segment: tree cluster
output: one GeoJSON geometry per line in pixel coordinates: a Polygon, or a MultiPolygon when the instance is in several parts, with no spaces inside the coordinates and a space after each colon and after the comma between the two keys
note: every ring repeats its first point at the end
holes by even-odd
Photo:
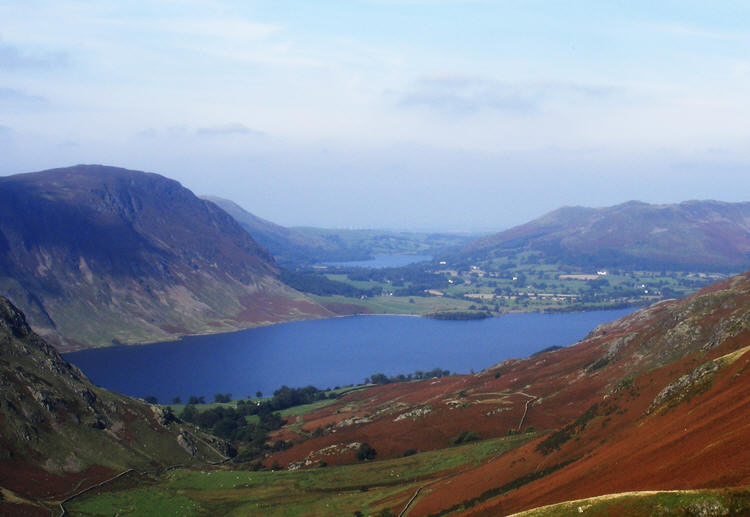
{"type": "MultiPolygon", "coordinates": [[[[240,443],[238,460],[247,461],[258,458],[266,452],[282,450],[291,445],[281,441],[271,444],[267,444],[269,433],[282,427],[285,422],[276,411],[325,399],[329,397],[335,398],[335,394],[328,395],[323,391],[311,386],[300,388],[291,388],[283,386],[274,392],[273,398],[260,402],[238,400],[236,407],[220,406],[200,411],[195,404],[204,403],[203,397],[190,396],[189,401],[180,415],[181,419],[199,426],[203,430],[222,438],[240,443]],[[254,420],[247,418],[257,416],[254,420]]],[[[215,395],[216,402],[228,402],[232,394],[219,394],[215,395]]]]}
{"type": "Polygon", "coordinates": [[[445,377],[450,375],[450,370],[443,370],[438,367],[428,371],[415,370],[416,371],[407,375],[400,374],[390,377],[382,373],[376,373],[372,375],[364,380],[365,384],[376,384],[380,385],[398,382],[408,382],[414,380],[419,380],[445,377]]]}
{"type": "Polygon", "coordinates": [[[345,283],[332,280],[321,274],[311,273],[304,273],[294,272],[282,269],[281,274],[281,280],[288,285],[299,291],[312,294],[323,296],[339,295],[347,297],[354,297],[371,296],[381,294],[381,289],[370,289],[368,290],[360,289],[345,283]]]}

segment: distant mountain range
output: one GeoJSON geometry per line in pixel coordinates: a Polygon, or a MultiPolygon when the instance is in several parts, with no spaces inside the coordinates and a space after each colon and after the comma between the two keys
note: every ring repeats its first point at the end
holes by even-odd
{"type": "Polygon", "coordinates": [[[331,315],[328,311],[280,282],[278,267],[269,252],[253,240],[227,213],[212,203],[200,199],[177,182],[155,174],[97,165],[81,165],[72,167],[0,178],[0,294],[7,296],[25,312],[34,328],[63,349],[165,340],[187,334],[220,332],[281,321],[331,315]]]}
{"type": "Polygon", "coordinates": [[[332,260],[341,255],[340,247],[328,240],[316,235],[297,229],[287,228],[261,218],[245,210],[233,201],[213,196],[202,196],[203,199],[213,202],[234,218],[252,237],[256,241],[270,251],[280,263],[304,263],[332,260]]]}
{"type": "Polygon", "coordinates": [[[361,261],[370,259],[378,255],[406,254],[435,255],[449,248],[462,247],[474,238],[471,234],[460,232],[446,233],[361,229],[328,229],[309,227],[287,228],[261,218],[245,210],[233,201],[212,196],[202,197],[216,204],[229,214],[259,243],[270,251],[279,264],[288,268],[331,262],[361,261]]]}
{"type": "Polygon", "coordinates": [[[162,408],[96,387],[75,367],[66,362],[54,349],[30,329],[23,314],[6,299],[0,297],[0,463],[0,479],[3,495],[0,499],[0,515],[49,515],[49,504],[69,496],[83,484],[85,488],[127,469],[156,470],[175,464],[200,465],[224,459],[228,444],[177,420],[162,408]]]}
{"type": "Polygon", "coordinates": [[[633,201],[611,207],[601,208],[567,207],[556,210],[530,222],[477,240],[463,249],[462,256],[486,259],[518,251],[531,251],[540,253],[547,259],[573,265],[597,267],[672,268],[739,271],[750,266],[750,203],[727,203],[715,201],[689,201],[678,204],[656,205],[633,201]]]}
{"type": "MultiPolygon", "coordinates": [[[[665,499],[634,514],[725,515],[747,513],[748,506],[727,489],[734,486],[746,493],[750,478],[747,438],[750,403],[750,272],[716,283],[684,299],[664,301],[597,328],[575,346],[545,350],[526,359],[511,359],[476,373],[409,382],[396,382],[354,391],[291,420],[269,438],[279,446],[262,462],[292,469],[327,466],[304,473],[306,481],[323,479],[324,488],[275,494],[283,500],[304,499],[305,508],[322,509],[355,493],[396,514],[407,508],[410,515],[502,515],[567,500],[636,491],[712,489],[725,491],[684,507],[665,499]],[[477,457],[465,463],[421,454],[475,441],[477,457]],[[373,471],[336,470],[338,465],[356,463],[366,443],[376,457],[358,462],[373,471]],[[484,438],[512,437],[502,447],[484,438]]],[[[175,182],[157,175],[102,166],[81,166],[0,178],[0,290],[29,308],[37,326],[65,347],[99,344],[105,334],[129,342],[192,332],[207,332],[329,313],[280,282],[276,262],[233,219],[213,203],[199,199],[175,182]]],[[[152,509],[169,492],[198,512],[212,515],[251,508],[243,498],[270,495],[261,483],[177,485],[168,492],[153,489],[175,481],[164,469],[177,464],[193,468],[225,457],[231,445],[182,422],[162,408],[98,388],[31,329],[21,309],[0,296],[0,515],[45,515],[62,500],[128,469],[136,469],[122,482],[98,487],[104,499],[113,494],[152,509]]],[[[465,257],[490,257],[526,251],[585,264],[677,264],[683,267],[741,268],[747,259],[748,204],[691,202],[664,206],[630,203],[606,209],[564,208],[525,225],[478,241],[464,250],[465,257]]],[[[632,514],[629,506],[615,506],[601,511],[632,514]]],[[[589,512],[588,503],[579,503],[569,514],[589,512]]]]}

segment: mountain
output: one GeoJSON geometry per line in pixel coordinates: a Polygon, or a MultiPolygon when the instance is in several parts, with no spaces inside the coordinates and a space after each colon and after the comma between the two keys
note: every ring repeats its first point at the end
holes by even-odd
{"type": "Polygon", "coordinates": [[[175,181],[156,174],[98,165],[77,166],[0,178],[0,293],[8,297],[26,313],[33,328],[63,349],[165,340],[187,334],[219,332],[306,317],[329,315],[327,311],[280,282],[278,268],[270,253],[255,242],[232,218],[214,204],[200,199],[175,181]]]}
{"type": "MultiPolygon", "coordinates": [[[[396,515],[411,498],[408,515],[502,515],[562,501],[633,491],[713,489],[750,486],[750,450],[747,446],[750,417],[750,271],[704,289],[686,299],[661,302],[593,330],[583,341],[566,348],[542,352],[526,359],[509,360],[474,375],[457,375],[417,382],[396,382],[352,393],[336,403],[315,411],[281,430],[275,439],[296,440],[296,445],[267,459],[292,468],[357,463],[353,447],[364,442],[377,451],[377,458],[392,461],[391,477],[400,472],[396,458],[420,451],[444,450],[461,439],[496,438],[507,435],[522,438],[520,445],[466,465],[448,465],[414,483],[405,479],[401,493],[390,485],[382,500],[396,515]]],[[[673,515],[699,515],[687,511],[673,515]]],[[[728,515],[720,512],[701,515],[728,515]]]]}
{"type": "Polygon", "coordinates": [[[202,196],[203,199],[213,202],[235,219],[252,237],[256,241],[269,250],[280,263],[304,263],[328,260],[339,250],[332,242],[318,236],[296,229],[287,228],[261,218],[247,211],[232,201],[214,196],[202,196]]]}
{"type": "Polygon", "coordinates": [[[49,515],[51,507],[64,498],[128,469],[153,471],[177,464],[200,465],[224,459],[227,444],[175,420],[172,415],[158,407],[104,390],[91,384],[82,372],[62,359],[55,349],[30,330],[23,314],[6,299],[0,297],[0,454],[0,515],[49,515]]]}
{"type": "Polygon", "coordinates": [[[526,224],[476,240],[463,250],[463,256],[488,258],[519,250],[540,252],[545,258],[572,265],[598,267],[629,266],[648,269],[673,268],[738,271],[750,267],[750,203],[727,203],[715,201],[691,201],[668,205],[654,205],[633,201],[611,207],[601,208],[567,207],[556,210],[526,224]]]}

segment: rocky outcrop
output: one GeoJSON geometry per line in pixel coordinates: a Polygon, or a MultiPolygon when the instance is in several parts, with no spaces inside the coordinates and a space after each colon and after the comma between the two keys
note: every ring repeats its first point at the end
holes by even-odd
{"type": "Polygon", "coordinates": [[[221,450],[229,445],[207,436],[197,439],[204,434],[179,421],[169,412],[160,407],[113,393],[93,385],[80,370],[63,359],[58,352],[30,329],[23,314],[5,298],[0,298],[0,427],[0,485],[6,487],[12,482],[16,488],[32,495],[38,491],[57,490],[66,486],[59,476],[69,476],[93,469],[101,475],[130,468],[150,469],[177,464],[196,464],[223,459],[221,450]],[[2,477],[8,472],[14,472],[12,480],[2,477]],[[56,484],[51,489],[39,479],[56,484]]]}

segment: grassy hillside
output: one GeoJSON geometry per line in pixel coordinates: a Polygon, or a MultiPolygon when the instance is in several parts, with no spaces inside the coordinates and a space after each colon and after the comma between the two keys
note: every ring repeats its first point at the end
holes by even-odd
{"type": "Polygon", "coordinates": [[[375,515],[388,510],[394,516],[406,505],[417,490],[438,479],[445,479],[457,472],[480,464],[531,439],[533,434],[490,440],[433,452],[419,453],[403,458],[360,463],[355,465],[307,470],[252,472],[227,469],[200,472],[180,470],[170,472],[152,482],[145,488],[138,483],[129,483],[125,480],[100,491],[87,494],[66,505],[76,515],[111,515],[118,512],[122,515],[243,515],[260,514],[269,516],[310,515],[375,515]]]}

